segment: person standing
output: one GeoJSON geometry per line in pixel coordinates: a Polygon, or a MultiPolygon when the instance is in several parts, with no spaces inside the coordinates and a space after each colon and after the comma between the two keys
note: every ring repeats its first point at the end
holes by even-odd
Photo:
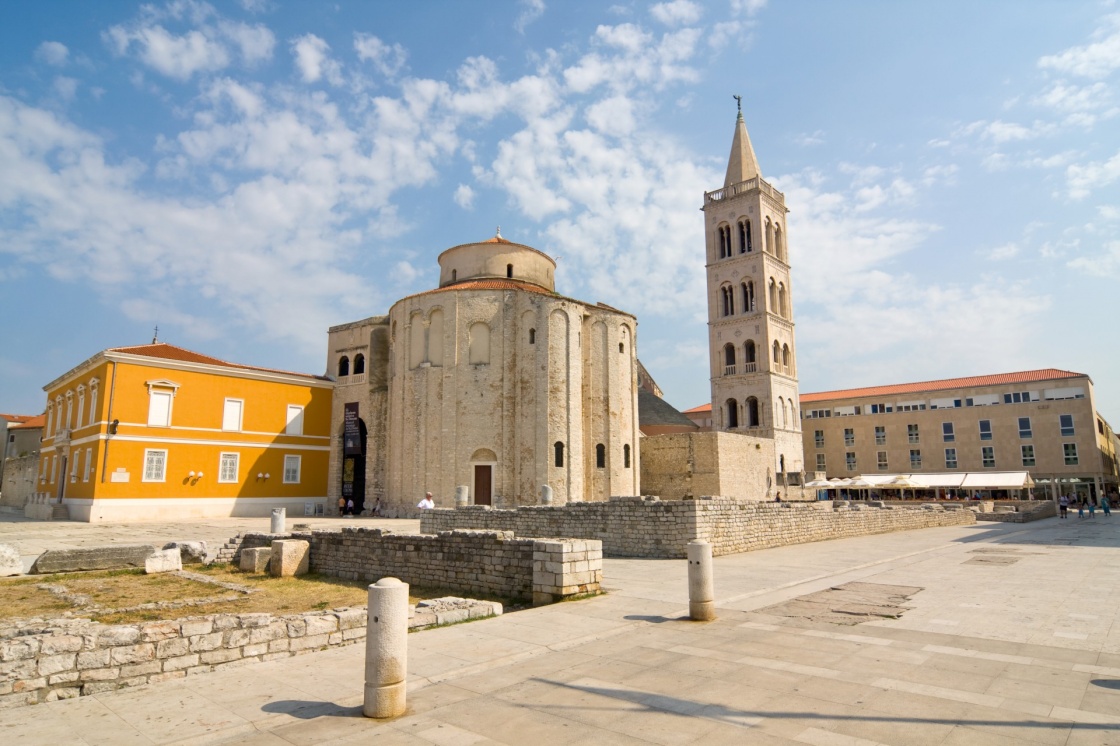
{"type": "Polygon", "coordinates": [[[354,503],[352,498],[347,500],[346,505],[346,512],[347,516],[353,517],[354,513],[354,503]]]}
{"type": "Polygon", "coordinates": [[[1078,515],[1079,519],[1084,519],[1084,510],[1085,506],[1084,499],[1080,497],[1077,498],[1078,515]]]}
{"type": "Polygon", "coordinates": [[[425,496],[416,506],[422,510],[431,509],[435,507],[431,492],[427,492],[425,496]]]}
{"type": "Polygon", "coordinates": [[[1068,516],[1069,499],[1067,495],[1063,494],[1059,499],[1060,517],[1062,519],[1066,519],[1068,516]]]}
{"type": "Polygon", "coordinates": [[[1110,506],[1110,498],[1106,495],[1101,497],[1101,506],[1105,517],[1110,517],[1111,513],[1110,506]]]}
{"type": "Polygon", "coordinates": [[[340,496],[338,500],[338,514],[340,518],[345,516],[346,500],[344,497],[340,496]]]}

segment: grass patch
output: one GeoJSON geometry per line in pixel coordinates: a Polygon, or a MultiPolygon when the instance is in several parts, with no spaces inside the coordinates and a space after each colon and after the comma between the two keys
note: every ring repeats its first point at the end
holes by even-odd
{"type": "MultiPolygon", "coordinates": [[[[0,620],[34,617],[57,617],[67,613],[109,624],[176,619],[210,614],[264,612],[281,615],[367,605],[369,582],[345,580],[313,573],[298,577],[277,578],[267,574],[243,573],[227,563],[206,566],[188,566],[185,572],[204,576],[213,582],[205,582],[174,573],[146,574],[141,570],[130,569],[35,576],[0,583],[0,620]],[[175,608],[135,608],[154,604],[174,605],[175,608]]],[[[451,595],[465,595],[451,590],[410,587],[410,603],[451,595]]],[[[498,598],[485,599],[501,601],[510,610],[519,606],[498,598]]]]}

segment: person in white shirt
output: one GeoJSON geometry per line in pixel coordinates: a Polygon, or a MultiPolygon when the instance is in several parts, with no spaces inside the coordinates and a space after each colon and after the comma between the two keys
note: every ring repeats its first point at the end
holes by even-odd
{"type": "Polygon", "coordinates": [[[435,507],[431,492],[427,492],[424,498],[418,503],[417,507],[421,509],[432,509],[435,507]]]}

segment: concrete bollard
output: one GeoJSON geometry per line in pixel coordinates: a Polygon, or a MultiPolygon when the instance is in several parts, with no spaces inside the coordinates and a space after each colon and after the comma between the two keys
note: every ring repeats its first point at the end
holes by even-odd
{"type": "Polygon", "coordinates": [[[552,505],[553,499],[553,489],[548,485],[542,485],[540,489],[540,503],[545,506],[552,505]]]}
{"type": "Polygon", "coordinates": [[[273,508],[271,515],[271,520],[270,533],[277,534],[285,533],[286,512],[286,508],[273,508]]]}
{"type": "Polygon", "coordinates": [[[386,577],[368,587],[367,626],[363,715],[373,718],[389,718],[404,714],[406,706],[408,618],[409,608],[409,586],[398,579],[386,577]]]}
{"type": "Polygon", "coordinates": [[[457,508],[466,507],[469,503],[469,487],[465,485],[456,486],[455,495],[455,507],[457,508]]]}
{"type": "Polygon", "coordinates": [[[687,544],[689,599],[689,615],[692,620],[701,621],[710,621],[715,619],[714,592],[712,558],[712,548],[709,542],[701,540],[693,540],[687,544]]]}

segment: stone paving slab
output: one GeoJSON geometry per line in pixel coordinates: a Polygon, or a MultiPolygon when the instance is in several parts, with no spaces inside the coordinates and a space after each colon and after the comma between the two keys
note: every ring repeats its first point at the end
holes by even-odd
{"type": "Polygon", "coordinates": [[[451,744],[650,744],[729,743],[861,746],[927,744],[1120,744],[1120,523],[1093,526],[1051,519],[1029,524],[984,524],[839,540],[716,558],[717,621],[687,622],[687,568],[682,560],[605,560],[604,575],[609,595],[512,613],[493,619],[410,635],[409,711],[403,717],[384,723],[361,718],[362,647],[354,646],[72,700],[0,712],[0,730],[12,743],[451,744]],[[852,581],[919,587],[901,618],[844,626],[767,615],[766,607],[852,581]],[[1019,558],[1013,565],[973,565],[976,548],[996,549],[1019,558]]]}

